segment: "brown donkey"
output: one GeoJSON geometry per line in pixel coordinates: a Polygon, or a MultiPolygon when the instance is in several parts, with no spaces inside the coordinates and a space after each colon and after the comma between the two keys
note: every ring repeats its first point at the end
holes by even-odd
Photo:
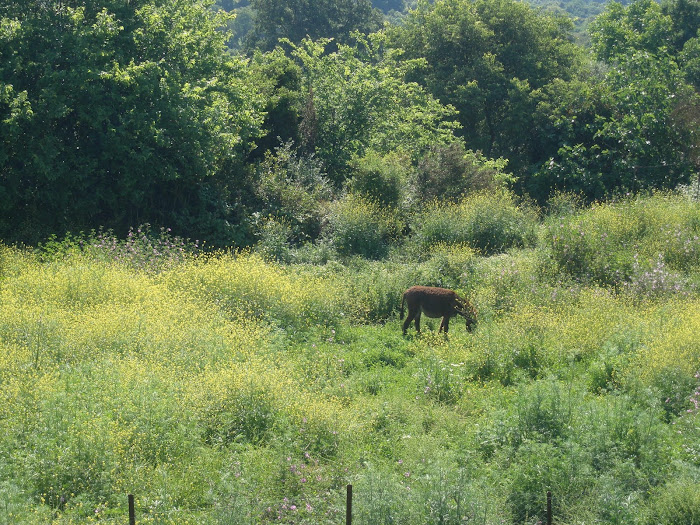
{"type": "Polygon", "coordinates": [[[422,313],[431,318],[442,317],[439,332],[443,330],[447,335],[450,316],[462,315],[465,319],[467,331],[471,331],[472,325],[476,323],[476,312],[473,306],[465,299],[448,289],[435,287],[413,286],[404,292],[401,305],[400,318],[404,319],[404,302],[408,307],[408,316],[403,324],[403,334],[405,335],[411,322],[415,318],[415,328],[420,334],[420,318],[422,313]]]}

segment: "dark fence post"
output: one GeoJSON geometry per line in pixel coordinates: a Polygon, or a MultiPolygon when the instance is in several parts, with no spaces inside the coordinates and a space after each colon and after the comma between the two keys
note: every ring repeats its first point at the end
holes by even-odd
{"type": "Polygon", "coordinates": [[[135,525],[136,523],[135,516],[135,512],[134,497],[131,493],[128,496],[129,519],[129,524],[131,525],[135,525]]]}
{"type": "Polygon", "coordinates": [[[352,525],[352,485],[348,483],[347,487],[346,508],[346,525],[352,525]]]}
{"type": "Polygon", "coordinates": [[[547,491],[547,506],[546,521],[547,525],[552,525],[552,495],[551,491],[547,491]]]}

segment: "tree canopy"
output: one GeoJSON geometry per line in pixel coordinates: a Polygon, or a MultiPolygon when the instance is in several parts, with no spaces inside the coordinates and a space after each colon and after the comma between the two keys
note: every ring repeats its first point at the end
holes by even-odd
{"type": "Polygon", "coordinates": [[[254,137],[258,135],[261,121],[258,96],[246,82],[245,61],[225,54],[225,35],[217,29],[225,22],[222,14],[215,15],[206,3],[183,0],[135,0],[130,2],[87,0],[76,2],[1,2],[0,9],[0,197],[2,213],[0,235],[9,239],[31,239],[32,233],[89,228],[101,225],[125,231],[128,226],[149,221],[189,230],[197,222],[199,230],[214,237],[227,219],[220,184],[237,174],[254,137]]]}
{"type": "Polygon", "coordinates": [[[483,151],[488,156],[504,156],[509,158],[513,169],[522,170],[539,158],[539,143],[528,132],[532,127],[540,90],[555,79],[568,79],[573,76],[578,52],[569,37],[570,22],[562,18],[539,13],[525,3],[509,0],[441,0],[432,4],[427,1],[420,2],[416,10],[411,12],[402,26],[390,29],[391,45],[402,52],[407,59],[423,59],[423,66],[410,72],[409,78],[425,85],[439,100],[456,108],[463,135],[469,147],[483,151]]]}
{"type": "Polygon", "coordinates": [[[378,30],[381,24],[381,13],[372,7],[370,0],[250,0],[255,13],[255,22],[249,45],[265,50],[272,50],[280,39],[287,39],[296,44],[306,37],[313,39],[332,38],[345,43],[353,31],[367,33],[378,30]]]}
{"type": "MultiPolygon", "coordinates": [[[[129,227],[148,222],[221,245],[248,244],[261,214],[275,205],[271,195],[301,195],[290,185],[306,169],[323,188],[309,191],[333,199],[348,191],[391,191],[385,201],[397,204],[402,184],[415,193],[457,196],[497,180],[543,204],[554,191],[576,191],[591,200],[622,193],[674,187],[688,182],[700,165],[700,0],[636,0],[626,5],[612,1],[590,25],[590,47],[576,41],[571,18],[515,0],[418,0],[414,2],[371,2],[367,0],[129,0],[0,0],[0,239],[35,243],[49,234],[105,227],[126,233],[129,227]],[[414,6],[389,23],[378,8],[395,9],[399,6],[414,6]],[[260,172],[275,172],[261,189],[260,172]],[[236,50],[247,34],[245,54],[236,50]]],[[[314,225],[297,237],[313,240],[314,225]]],[[[314,209],[315,224],[322,223],[322,210],[314,209]]]]}

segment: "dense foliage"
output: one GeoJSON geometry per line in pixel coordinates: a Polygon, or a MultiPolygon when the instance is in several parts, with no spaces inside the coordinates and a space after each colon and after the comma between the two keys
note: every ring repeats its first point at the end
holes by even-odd
{"type": "Polygon", "coordinates": [[[613,523],[636,525],[695,523],[700,515],[700,341],[700,206],[692,187],[683,194],[663,194],[586,207],[569,195],[558,195],[542,218],[507,195],[472,195],[461,203],[434,204],[430,215],[455,235],[433,243],[425,232],[438,230],[428,222],[400,249],[385,250],[391,239],[392,215],[369,200],[339,201],[332,209],[337,250],[324,265],[315,264],[320,254],[305,247],[287,251],[287,265],[250,252],[208,254],[165,231],[134,230],[124,241],[105,231],[54,239],[32,251],[0,246],[0,493],[3,509],[0,523],[124,523],[127,518],[126,494],[136,494],[137,523],[196,524],[342,524],[346,483],[354,484],[354,522],[367,524],[414,523],[532,524],[544,521],[546,491],[552,491],[555,523],[613,523]],[[397,311],[403,289],[417,282],[451,287],[468,296],[478,310],[478,322],[472,334],[454,322],[448,338],[435,334],[439,321],[424,319],[422,335],[402,336],[397,311]],[[342,256],[351,251],[385,259],[374,261],[342,256]],[[374,217],[368,222],[355,220],[356,213],[374,217]]]}
{"type": "Polygon", "coordinates": [[[373,8],[370,0],[327,0],[322,2],[305,0],[250,0],[255,13],[254,29],[249,36],[250,45],[266,50],[272,50],[282,37],[296,43],[307,37],[314,39],[323,38],[334,38],[343,42],[355,31],[367,33],[380,29],[381,14],[373,8]]]}
{"type": "Polygon", "coordinates": [[[148,221],[225,242],[230,241],[233,233],[224,231],[221,219],[240,220],[229,208],[227,186],[241,177],[244,158],[260,128],[259,99],[246,81],[245,64],[241,59],[227,56],[224,37],[217,29],[221,22],[205,4],[179,1],[88,2],[0,2],[0,203],[0,237],[35,242],[47,233],[110,226],[125,233],[127,228],[148,221]]]}
{"type": "MultiPolygon", "coordinates": [[[[0,2],[0,239],[34,244],[51,235],[106,227],[125,235],[128,229],[147,222],[217,246],[251,245],[274,226],[265,218],[294,216],[290,195],[273,203],[269,185],[275,180],[277,195],[295,181],[295,163],[272,162],[282,147],[299,166],[313,166],[315,180],[328,182],[322,203],[346,200],[346,192],[367,194],[404,212],[433,199],[454,201],[471,192],[505,187],[542,205],[556,191],[574,191],[590,201],[689,183],[698,166],[700,47],[697,31],[700,9],[697,0],[636,1],[626,5],[612,2],[590,25],[590,48],[575,42],[568,17],[511,0],[450,0],[371,4],[368,0],[320,2],[145,0],[122,2],[75,0],[68,2],[0,2]],[[260,175],[275,164],[274,179],[260,175]],[[381,12],[393,14],[381,24],[381,12]]],[[[308,202],[300,207],[312,214],[315,224],[291,224],[294,243],[323,242],[329,207],[308,202]]]]}

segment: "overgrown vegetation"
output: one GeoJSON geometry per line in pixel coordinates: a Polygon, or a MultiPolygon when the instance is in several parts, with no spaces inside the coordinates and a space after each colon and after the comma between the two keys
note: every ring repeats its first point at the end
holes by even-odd
{"type": "Polygon", "coordinates": [[[49,0],[0,2],[0,524],[124,523],[126,493],[136,494],[139,524],[338,524],[344,517],[344,485],[354,484],[358,523],[529,524],[542,523],[545,493],[552,490],[556,523],[677,524],[700,520],[700,338],[700,146],[700,2],[676,0],[550,5],[543,10],[515,0],[49,0]],[[416,284],[450,287],[470,299],[479,311],[474,333],[455,328],[448,339],[435,333],[438,321],[426,319],[424,334],[402,337],[397,314],[403,290],[416,284]],[[560,10],[573,7],[585,17],[603,11],[593,20],[570,20],[560,10]]]}
{"type": "MultiPolygon", "coordinates": [[[[126,518],[126,493],[136,494],[138,523],[340,523],[344,518],[344,487],[354,484],[357,523],[535,523],[543,520],[545,492],[552,490],[556,523],[676,524],[693,522],[700,512],[697,491],[699,482],[700,324],[700,206],[687,196],[663,194],[582,208],[563,195],[542,218],[504,197],[476,195],[457,204],[435,204],[433,211],[463,225],[467,216],[491,225],[514,213],[527,241],[512,242],[512,228],[488,226],[491,251],[462,237],[424,245],[420,228],[374,260],[344,254],[341,241],[326,262],[311,264],[313,247],[286,245],[287,265],[255,252],[202,253],[191,243],[144,229],[121,241],[104,232],[56,239],[34,251],[0,246],[0,495],[3,507],[2,523],[122,523],[126,518]],[[402,290],[418,282],[452,287],[469,296],[480,312],[473,334],[456,325],[448,339],[435,333],[438,322],[428,320],[425,334],[402,337],[397,312],[402,290]],[[485,201],[490,212],[479,216],[485,201]]],[[[350,227],[330,230],[327,245],[349,237],[350,227]]]]}
{"type": "MultiPolygon", "coordinates": [[[[368,0],[207,0],[194,3],[188,0],[83,0],[72,2],[0,2],[0,228],[1,240],[36,245],[54,235],[104,228],[123,236],[138,223],[170,228],[179,236],[206,240],[210,246],[247,248],[263,238],[277,255],[285,239],[299,245],[327,238],[326,217],[340,215],[349,193],[373,200],[402,217],[435,200],[457,202],[472,193],[510,190],[520,199],[543,205],[557,192],[577,192],[587,203],[695,183],[698,167],[698,97],[700,4],[695,0],[636,0],[628,5],[612,3],[590,25],[587,43],[574,39],[574,22],[558,13],[513,0],[452,0],[372,3],[368,0]]],[[[373,257],[382,257],[394,232],[382,230],[374,241],[373,257]]],[[[367,253],[351,243],[342,250],[367,253]]]]}

